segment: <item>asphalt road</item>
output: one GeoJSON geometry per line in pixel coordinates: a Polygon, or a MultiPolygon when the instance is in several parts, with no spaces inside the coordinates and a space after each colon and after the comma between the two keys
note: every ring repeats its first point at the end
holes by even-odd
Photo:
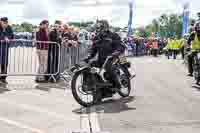
{"type": "Polygon", "coordinates": [[[195,85],[193,78],[186,76],[187,74],[182,60],[168,60],[163,57],[154,58],[152,57],[140,57],[138,58],[131,58],[130,60],[135,66],[131,69],[136,71],[137,77],[132,81],[133,87],[130,98],[120,98],[117,94],[114,98],[105,100],[103,104],[87,109],[80,107],[74,100],[71,94],[70,88],[63,83],[55,84],[42,84],[38,85],[34,83],[34,77],[20,77],[21,79],[14,77],[8,77],[9,84],[6,86],[1,83],[0,90],[0,131],[4,133],[72,133],[72,131],[86,131],[116,133],[176,133],[180,132],[185,133],[200,133],[200,87],[195,85]]]}
{"type": "Polygon", "coordinates": [[[121,99],[118,97],[113,101],[108,102],[101,106],[97,106],[96,110],[102,111],[98,114],[101,131],[108,131],[112,133],[180,133],[178,132],[186,133],[190,132],[193,133],[200,133],[200,127],[200,87],[195,85],[193,78],[187,76],[187,70],[184,66],[182,60],[168,60],[163,57],[156,58],[150,57],[142,57],[129,60],[135,65],[137,75],[136,82],[132,81],[135,86],[134,90],[132,92],[132,97],[125,99],[121,99]]]}

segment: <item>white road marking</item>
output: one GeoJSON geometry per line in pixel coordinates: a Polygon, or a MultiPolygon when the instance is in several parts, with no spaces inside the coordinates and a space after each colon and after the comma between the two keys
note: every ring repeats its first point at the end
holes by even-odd
{"type": "Polygon", "coordinates": [[[100,127],[98,119],[98,116],[96,112],[96,108],[94,107],[90,107],[92,108],[84,108],[82,109],[81,122],[81,130],[89,132],[95,132],[93,133],[100,132],[100,127]],[[87,112],[91,112],[89,113],[87,115],[87,112]]]}
{"type": "Polygon", "coordinates": [[[0,121],[1,121],[10,125],[14,126],[18,128],[24,129],[35,133],[47,133],[39,129],[28,126],[22,123],[21,123],[11,120],[8,119],[0,116],[0,121]]]}
{"type": "Polygon", "coordinates": [[[98,118],[98,114],[95,112],[93,113],[91,113],[89,117],[90,119],[92,130],[94,132],[100,132],[101,130],[100,131],[100,126],[98,118]]]}
{"type": "Polygon", "coordinates": [[[59,119],[66,120],[75,120],[75,118],[73,119],[67,119],[65,115],[58,114],[58,113],[43,109],[35,106],[24,104],[14,102],[7,99],[2,99],[1,97],[0,102],[3,102],[11,105],[18,106],[24,109],[37,112],[39,113],[43,113],[48,115],[51,116],[52,116],[59,119]]]}
{"type": "MultiPolygon", "coordinates": [[[[20,93],[21,94],[35,96],[40,98],[41,100],[41,98],[44,99],[49,99],[45,96],[47,96],[46,93],[39,93],[35,92],[23,91],[19,91],[20,93]]],[[[66,95],[67,97],[67,94],[65,93],[71,94],[71,91],[69,90],[67,91],[65,91],[63,95],[63,98],[57,97],[53,100],[56,102],[66,102],[66,99],[64,99],[66,95]]],[[[8,93],[13,93],[13,94],[17,92],[19,90],[15,89],[10,89],[12,90],[8,93]]],[[[51,96],[56,96],[54,95],[48,94],[48,96],[53,97],[51,96]]]]}
{"type": "MultiPolygon", "coordinates": [[[[96,132],[100,132],[100,128],[98,120],[98,117],[96,113],[86,114],[86,110],[83,110],[83,112],[80,117],[80,125],[81,131],[90,132],[91,128],[96,132]],[[92,123],[89,123],[90,122],[92,123]]],[[[64,120],[68,120],[70,119],[66,119],[66,116],[59,114],[55,112],[50,111],[40,108],[39,107],[25,104],[23,104],[11,101],[8,99],[6,99],[0,98],[0,102],[3,102],[11,105],[18,106],[24,109],[37,112],[40,113],[44,113],[50,116],[56,117],[56,118],[64,120]]],[[[33,93],[27,92],[19,92],[21,93],[29,95],[33,95],[35,96],[42,97],[41,95],[33,93]]],[[[59,101],[65,101],[62,99],[56,99],[59,101]]],[[[92,112],[95,112],[93,109],[92,112]]],[[[41,132],[37,132],[35,133],[39,133],[41,132]]],[[[17,123],[16,121],[15,123],[17,123]]],[[[22,123],[21,125],[23,125],[22,123]]]]}
{"type": "MultiPolygon", "coordinates": [[[[92,127],[92,130],[93,128],[96,133],[96,131],[100,132],[99,124],[98,122],[96,113],[88,114],[87,115],[86,110],[83,110],[83,111],[80,117],[80,127],[81,131],[88,132],[90,132],[92,127]],[[90,124],[89,122],[91,122],[91,126],[90,124]],[[91,121],[89,120],[90,118],[91,120],[91,121]]],[[[47,115],[55,117],[59,119],[66,120],[76,120],[75,118],[73,119],[67,119],[66,116],[59,114],[58,113],[46,110],[40,108],[35,106],[31,106],[26,104],[21,104],[14,102],[12,102],[7,99],[2,99],[1,97],[0,102],[3,102],[11,105],[18,106],[24,109],[41,113],[47,114],[47,115]]],[[[12,125],[17,126],[21,128],[25,128],[31,130],[29,131],[34,131],[30,129],[34,129],[35,128],[31,128],[27,126],[11,120],[5,121],[7,120],[6,118],[2,118],[2,120],[0,117],[0,120],[6,122],[6,123],[10,122],[11,124],[12,125]]],[[[37,133],[45,133],[43,132],[36,132],[36,130],[33,130],[37,133]]]]}
{"type": "Polygon", "coordinates": [[[88,114],[85,114],[85,111],[82,115],[81,113],[81,119],[80,117],[81,120],[80,127],[82,131],[86,132],[90,132],[90,126],[88,114]]]}

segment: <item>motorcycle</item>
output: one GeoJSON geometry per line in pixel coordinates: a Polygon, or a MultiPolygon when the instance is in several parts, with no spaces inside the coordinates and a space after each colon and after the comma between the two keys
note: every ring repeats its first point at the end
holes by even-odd
{"type": "Polygon", "coordinates": [[[200,80],[200,51],[198,52],[196,52],[194,58],[193,68],[194,72],[194,77],[196,81],[196,84],[199,84],[200,80]]]}
{"type": "Polygon", "coordinates": [[[94,62],[96,61],[93,61],[82,66],[77,64],[73,67],[72,66],[71,70],[74,74],[72,78],[71,85],[72,93],[75,100],[81,105],[85,107],[89,107],[95,105],[99,103],[105,98],[111,97],[115,94],[117,93],[121,96],[123,97],[127,97],[130,95],[131,89],[131,79],[135,77],[137,75],[131,75],[128,69],[131,67],[131,63],[127,61],[126,57],[119,57],[114,60],[113,65],[117,65],[117,72],[119,76],[122,85],[121,89],[118,89],[114,88],[114,84],[111,81],[111,77],[109,77],[109,75],[105,70],[105,66],[107,63],[109,59],[113,58],[112,56],[108,56],[106,60],[101,68],[97,67],[97,63],[94,62]],[[77,86],[78,81],[82,82],[78,85],[77,86]],[[81,97],[79,93],[83,95],[81,97]]]}

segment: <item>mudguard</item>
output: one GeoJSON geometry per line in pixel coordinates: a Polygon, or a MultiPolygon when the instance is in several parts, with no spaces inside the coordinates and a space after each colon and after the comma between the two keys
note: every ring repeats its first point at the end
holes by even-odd
{"type": "Polygon", "coordinates": [[[75,73],[79,72],[90,71],[90,67],[84,66],[86,67],[82,67],[78,69],[77,69],[74,71],[75,73]]]}

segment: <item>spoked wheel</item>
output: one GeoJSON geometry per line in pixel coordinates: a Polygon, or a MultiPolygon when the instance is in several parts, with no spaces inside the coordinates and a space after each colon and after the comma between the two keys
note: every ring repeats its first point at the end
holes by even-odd
{"type": "Polygon", "coordinates": [[[98,91],[95,87],[95,86],[92,87],[88,85],[90,83],[84,82],[83,83],[84,73],[82,72],[78,72],[76,73],[75,73],[72,79],[71,85],[72,91],[73,96],[77,102],[81,105],[85,107],[89,107],[96,104],[96,102],[97,104],[100,98],[101,100],[101,95],[100,91],[98,91]]]}
{"type": "Polygon", "coordinates": [[[120,76],[122,87],[119,92],[118,92],[121,97],[128,97],[130,95],[131,89],[131,82],[128,76],[127,72],[128,70],[126,68],[122,69],[124,68],[120,68],[120,76]]]}

